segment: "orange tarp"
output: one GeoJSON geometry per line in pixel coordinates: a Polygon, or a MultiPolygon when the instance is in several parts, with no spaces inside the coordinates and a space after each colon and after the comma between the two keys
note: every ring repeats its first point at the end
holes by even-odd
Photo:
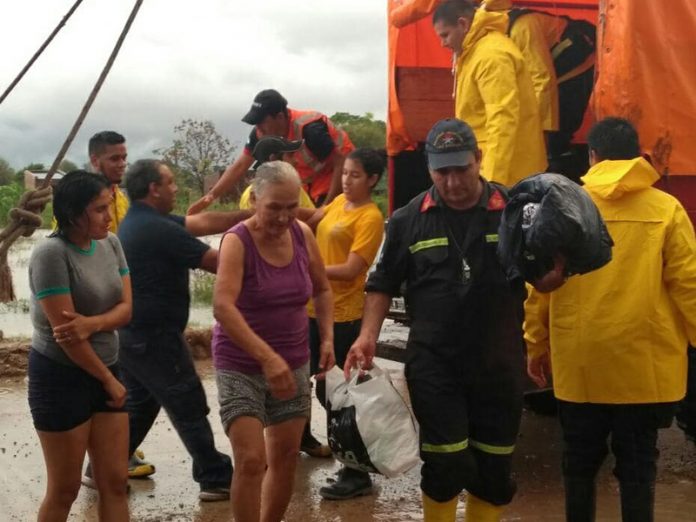
{"type": "Polygon", "coordinates": [[[675,175],[696,174],[696,97],[693,92],[696,87],[696,2],[692,0],[670,0],[664,3],[651,0],[614,0],[600,2],[605,22],[600,28],[601,42],[597,58],[599,73],[594,91],[593,107],[596,119],[615,114],[628,118],[638,127],[643,149],[650,154],[657,171],[675,175]]]}

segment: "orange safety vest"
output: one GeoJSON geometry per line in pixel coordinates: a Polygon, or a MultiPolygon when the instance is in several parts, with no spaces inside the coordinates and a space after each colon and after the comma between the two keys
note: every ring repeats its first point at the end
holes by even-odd
{"type": "MultiPolygon", "coordinates": [[[[302,180],[306,190],[314,201],[329,192],[333,171],[333,153],[324,162],[320,161],[304,144],[294,155],[294,165],[302,180]]],[[[346,132],[335,127],[324,114],[314,111],[307,111],[288,109],[289,119],[289,132],[287,138],[291,140],[303,139],[303,129],[306,124],[320,120],[326,123],[330,135],[335,145],[335,151],[346,157],[355,147],[346,132]]]]}

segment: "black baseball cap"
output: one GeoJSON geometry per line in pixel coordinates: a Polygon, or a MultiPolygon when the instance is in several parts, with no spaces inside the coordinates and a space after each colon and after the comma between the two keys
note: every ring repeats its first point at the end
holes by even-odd
{"type": "Polygon", "coordinates": [[[469,125],[461,120],[454,118],[447,118],[439,121],[432,127],[427,136],[425,148],[427,154],[429,169],[434,170],[449,167],[463,167],[467,166],[475,159],[478,148],[477,141],[473,131],[469,125]]]}
{"type": "Polygon", "coordinates": [[[293,152],[295,152],[301,148],[304,140],[289,140],[283,137],[275,136],[266,136],[259,139],[252,152],[252,155],[256,161],[253,169],[270,160],[272,155],[293,152]]]}
{"type": "Polygon", "coordinates": [[[262,121],[267,115],[274,115],[287,109],[287,100],[277,91],[273,89],[267,89],[259,92],[255,97],[249,111],[242,119],[243,122],[252,125],[256,125],[262,121]]]}

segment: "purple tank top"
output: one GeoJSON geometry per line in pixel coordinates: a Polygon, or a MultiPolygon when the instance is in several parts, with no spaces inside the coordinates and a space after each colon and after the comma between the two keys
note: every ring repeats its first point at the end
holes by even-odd
{"type": "MultiPolygon", "coordinates": [[[[308,337],[308,319],[306,305],[312,293],[312,285],[309,273],[309,258],[303,233],[298,223],[293,221],[290,230],[294,253],[292,261],[284,267],[277,267],[266,262],[260,254],[245,224],[240,222],[226,233],[235,233],[244,244],[244,272],[241,289],[236,305],[252,330],[285,359],[291,369],[299,368],[309,360],[308,337]]],[[[233,343],[220,324],[215,323],[212,340],[214,365],[217,369],[238,371],[249,374],[262,374],[261,365],[242,348],[233,343]]]]}

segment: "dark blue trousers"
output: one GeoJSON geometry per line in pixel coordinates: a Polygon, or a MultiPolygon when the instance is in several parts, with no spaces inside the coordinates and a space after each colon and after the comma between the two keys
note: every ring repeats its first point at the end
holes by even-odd
{"type": "Polygon", "coordinates": [[[232,466],[230,457],[217,451],[211,427],[207,418],[209,410],[201,381],[196,372],[190,352],[181,332],[169,330],[141,330],[123,329],[119,331],[120,341],[120,355],[119,360],[122,372],[122,379],[128,391],[126,406],[129,415],[130,431],[130,454],[141,444],[154,422],[161,408],[165,409],[172,423],[193,461],[193,478],[204,488],[223,486],[229,487],[232,476],[232,466]]]}

